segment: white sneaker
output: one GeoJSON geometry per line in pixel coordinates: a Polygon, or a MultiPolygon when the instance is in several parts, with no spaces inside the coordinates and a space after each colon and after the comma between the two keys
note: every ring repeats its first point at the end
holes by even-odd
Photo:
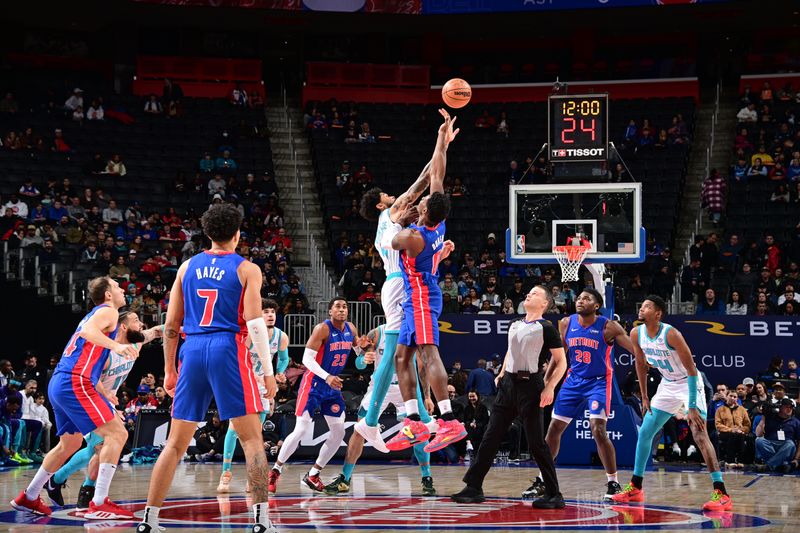
{"type": "Polygon", "coordinates": [[[672,449],[673,453],[679,456],[681,455],[681,450],[678,444],[679,443],[674,443],[672,449]]]}
{"type": "Polygon", "coordinates": [[[432,417],[430,421],[426,425],[426,426],[431,434],[431,435],[435,434],[438,430],[438,424],[437,419],[436,419],[432,417]]]}
{"type": "Polygon", "coordinates": [[[689,445],[689,446],[687,449],[687,457],[689,457],[697,452],[697,450],[695,446],[693,445],[689,445]]]}
{"type": "Polygon", "coordinates": [[[364,418],[357,422],[354,427],[355,431],[359,433],[363,438],[377,450],[383,453],[387,453],[390,451],[387,447],[381,435],[379,427],[368,426],[364,418]]]}
{"type": "Polygon", "coordinates": [[[216,488],[217,493],[230,493],[230,482],[232,478],[232,471],[224,471],[221,475],[217,489],[216,488]]]}

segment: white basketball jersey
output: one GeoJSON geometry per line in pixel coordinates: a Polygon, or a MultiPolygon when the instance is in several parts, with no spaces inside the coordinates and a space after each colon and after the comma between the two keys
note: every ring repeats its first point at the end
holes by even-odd
{"type": "MultiPolygon", "coordinates": [[[[251,340],[249,348],[252,363],[255,375],[256,375],[260,394],[262,395],[266,393],[266,389],[263,378],[264,376],[264,370],[260,359],[257,353],[254,349],[254,346],[251,340]]],[[[269,341],[270,357],[273,357],[278,353],[282,331],[279,328],[275,327],[273,329],[273,334],[269,341]]]]}
{"type": "Polygon", "coordinates": [[[667,333],[673,327],[665,323],[661,323],[658,333],[655,338],[648,337],[646,326],[643,324],[639,326],[638,333],[638,342],[646,358],[647,362],[659,371],[664,379],[668,381],[679,381],[687,378],[688,374],[675,349],[668,344],[667,339],[667,333]]]}
{"type": "Polygon", "coordinates": [[[402,230],[402,226],[396,223],[391,220],[390,208],[383,210],[379,217],[377,230],[374,244],[381,256],[384,265],[384,269],[387,275],[400,271],[399,256],[399,250],[392,250],[391,243],[393,238],[402,230]]]}
{"type": "Polygon", "coordinates": [[[109,355],[107,364],[101,375],[100,381],[107,390],[115,394],[127,377],[134,366],[135,360],[131,360],[113,351],[109,351],[109,355]]]}
{"type": "MultiPolygon", "coordinates": [[[[374,368],[377,368],[383,356],[385,349],[385,325],[381,325],[378,329],[378,343],[376,347],[376,358],[374,364],[374,368]]],[[[397,384],[398,382],[397,374],[393,373],[391,380],[391,384],[397,384]]]]}

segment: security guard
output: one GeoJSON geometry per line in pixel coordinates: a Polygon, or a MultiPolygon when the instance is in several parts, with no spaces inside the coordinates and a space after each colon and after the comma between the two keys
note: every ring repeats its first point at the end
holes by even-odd
{"type": "Polygon", "coordinates": [[[521,416],[531,454],[540,468],[545,486],[545,494],[532,502],[532,507],[546,509],[564,508],[565,504],[559,489],[553,459],[544,439],[543,408],[553,402],[555,389],[566,371],[566,359],[559,331],[552,323],[543,318],[543,314],[552,304],[551,292],[542,286],[535,286],[527,295],[524,302],[526,317],[512,323],[508,332],[508,349],[499,378],[498,394],[476,459],[462,480],[467,484],[460,492],[451,496],[454,501],[460,503],[480,503],[485,501],[482,486],[485,477],[508,429],[517,415],[521,416]],[[551,359],[545,375],[541,369],[549,352],[551,359]]]}

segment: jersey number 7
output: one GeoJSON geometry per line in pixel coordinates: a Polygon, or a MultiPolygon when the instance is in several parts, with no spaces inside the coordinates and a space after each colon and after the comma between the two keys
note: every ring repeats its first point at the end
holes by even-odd
{"type": "Polygon", "coordinates": [[[205,299],[205,304],[202,318],[199,324],[202,327],[207,327],[213,324],[214,316],[214,310],[218,297],[218,289],[199,289],[196,291],[199,298],[205,299]]]}

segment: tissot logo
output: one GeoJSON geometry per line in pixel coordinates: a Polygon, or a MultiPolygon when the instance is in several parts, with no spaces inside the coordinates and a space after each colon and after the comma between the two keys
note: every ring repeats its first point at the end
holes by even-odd
{"type": "Polygon", "coordinates": [[[567,149],[555,149],[551,151],[553,157],[581,157],[594,156],[603,157],[605,153],[605,148],[569,148],[567,149]]]}

